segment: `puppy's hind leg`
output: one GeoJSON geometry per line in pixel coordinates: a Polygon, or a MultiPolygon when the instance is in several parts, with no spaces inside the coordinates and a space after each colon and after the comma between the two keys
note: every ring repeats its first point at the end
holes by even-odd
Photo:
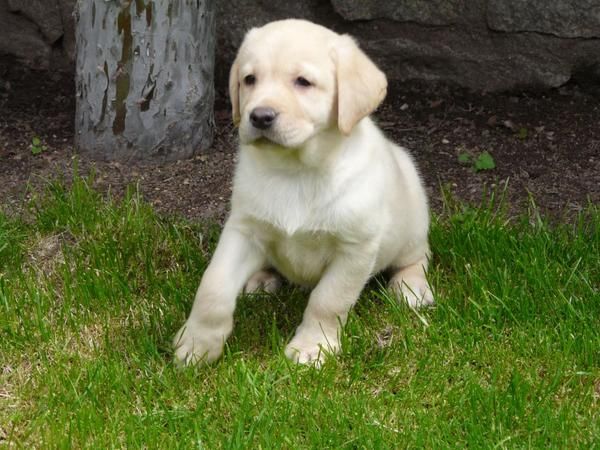
{"type": "Polygon", "coordinates": [[[406,301],[411,308],[415,308],[434,305],[434,298],[431,288],[427,280],[426,275],[428,260],[427,255],[412,264],[407,265],[395,270],[392,274],[389,284],[390,289],[394,292],[398,299],[406,301]]]}
{"type": "Polygon", "coordinates": [[[257,272],[249,278],[244,288],[244,293],[248,294],[264,292],[271,294],[275,293],[281,286],[281,278],[272,270],[264,269],[257,272]]]}

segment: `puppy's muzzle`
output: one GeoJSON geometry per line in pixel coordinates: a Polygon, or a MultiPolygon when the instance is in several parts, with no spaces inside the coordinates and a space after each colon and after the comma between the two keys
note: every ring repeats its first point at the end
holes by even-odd
{"type": "Polygon", "coordinates": [[[270,128],[273,124],[277,118],[278,114],[274,109],[267,107],[255,107],[250,113],[250,121],[253,126],[258,129],[265,130],[270,128]]]}

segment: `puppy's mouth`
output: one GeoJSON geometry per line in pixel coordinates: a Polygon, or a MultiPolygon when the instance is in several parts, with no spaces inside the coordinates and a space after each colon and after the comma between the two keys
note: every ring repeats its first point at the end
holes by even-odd
{"type": "Polygon", "coordinates": [[[290,128],[283,125],[275,126],[265,129],[259,129],[253,126],[249,123],[243,123],[240,127],[239,132],[240,142],[245,145],[252,145],[260,147],[283,150],[288,149],[297,149],[303,145],[307,138],[311,135],[313,130],[290,128]]]}
{"type": "Polygon", "coordinates": [[[286,145],[274,136],[264,132],[253,138],[248,143],[255,146],[264,147],[275,147],[283,149],[289,148],[286,145]]]}
{"type": "Polygon", "coordinates": [[[265,136],[260,136],[253,141],[252,144],[259,146],[266,145],[276,145],[280,146],[280,144],[272,140],[265,136]]]}

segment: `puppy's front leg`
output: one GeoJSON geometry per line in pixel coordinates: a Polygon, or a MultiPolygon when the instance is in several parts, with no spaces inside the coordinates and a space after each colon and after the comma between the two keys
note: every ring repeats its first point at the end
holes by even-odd
{"type": "Polygon", "coordinates": [[[311,363],[319,366],[323,361],[325,356],[324,352],[336,353],[340,347],[339,341],[341,328],[345,323],[350,310],[357,300],[362,290],[372,273],[376,256],[372,248],[360,247],[338,253],[326,270],[318,284],[311,293],[302,321],[293,338],[286,348],[285,353],[288,358],[299,363],[311,363]]]}
{"type": "Polygon", "coordinates": [[[185,324],[179,331],[174,340],[176,362],[184,364],[193,364],[200,361],[211,362],[215,360],[221,355],[225,341],[232,331],[233,325],[233,315],[237,296],[250,276],[264,265],[264,254],[244,235],[228,223],[223,231],[214,255],[201,280],[190,315],[185,324]]]}

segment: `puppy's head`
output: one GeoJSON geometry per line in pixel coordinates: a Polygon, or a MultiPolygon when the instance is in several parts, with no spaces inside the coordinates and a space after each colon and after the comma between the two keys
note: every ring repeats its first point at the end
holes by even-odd
{"type": "Polygon", "coordinates": [[[349,134],[357,123],[376,109],[385,96],[387,84],[385,76],[359,48],[352,38],[337,34],[321,26],[303,20],[285,20],[270,23],[260,28],[252,29],[245,37],[231,70],[229,84],[234,124],[239,125],[240,141],[245,144],[268,142],[287,148],[298,148],[323,130],[337,128],[342,134],[349,134]]]}

